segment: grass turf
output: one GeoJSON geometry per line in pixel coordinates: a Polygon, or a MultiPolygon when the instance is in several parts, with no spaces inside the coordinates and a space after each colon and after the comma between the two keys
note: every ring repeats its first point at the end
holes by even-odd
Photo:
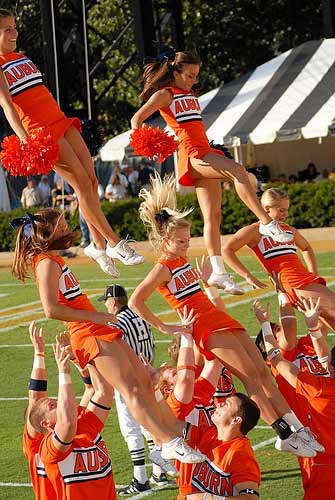
{"type": "MultiPolygon", "coordinates": [[[[45,321],[36,288],[32,278],[24,285],[12,278],[7,267],[2,267],[0,271],[0,294],[2,307],[0,311],[0,363],[2,375],[0,405],[1,422],[0,431],[0,441],[2,445],[2,452],[0,456],[0,498],[4,500],[26,500],[34,498],[32,489],[26,485],[30,483],[28,468],[22,453],[21,438],[23,423],[23,414],[27,401],[27,382],[30,374],[32,362],[32,349],[29,342],[27,323],[36,318],[45,329],[47,345],[52,343],[55,334],[63,329],[62,324],[56,321],[45,321]]],[[[265,500],[295,500],[302,497],[300,474],[296,459],[290,454],[277,452],[272,443],[265,446],[263,442],[275,437],[273,431],[260,422],[261,427],[252,431],[249,436],[253,445],[262,444],[256,453],[262,472],[261,498],[265,500]]],[[[132,468],[127,449],[120,433],[114,408],[113,408],[103,433],[113,461],[114,476],[116,484],[128,484],[132,477],[132,468]]],[[[253,336],[257,334],[259,328],[251,310],[252,297],[265,295],[272,305],[272,319],[276,318],[278,307],[271,286],[267,289],[247,292],[243,297],[226,297],[225,301],[231,315],[242,322],[253,336]]],[[[103,310],[103,305],[95,299],[111,281],[94,265],[83,263],[78,258],[67,262],[79,279],[82,289],[91,296],[94,304],[98,309],[103,310]]],[[[117,281],[131,292],[139,281],[146,275],[151,265],[145,264],[138,267],[122,267],[122,277],[117,281]]],[[[46,347],[49,384],[48,389],[50,395],[57,395],[56,365],[53,359],[51,344],[46,347]]],[[[322,251],[317,256],[320,274],[335,282],[335,270],[331,267],[332,255],[322,251]]],[[[150,300],[149,305],[167,321],[175,321],[177,317],[156,293],[150,300]]],[[[167,360],[166,349],[169,338],[155,331],[156,352],[155,365],[167,360]]],[[[176,498],[177,490],[172,487],[163,490],[150,492],[149,499],[169,500],[176,498]]],[[[266,280],[265,274],[252,257],[243,257],[243,262],[261,279],[266,280]]],[[[73,371],[73,377],[77,395],[81,395],[82,385],[79,376],[73,371]]],[[[303,320],[299,318],[300,331],[304,333],[303,320]]],[[[133,495],[128,498],[141,498],[141,496],[133,495]]]]}

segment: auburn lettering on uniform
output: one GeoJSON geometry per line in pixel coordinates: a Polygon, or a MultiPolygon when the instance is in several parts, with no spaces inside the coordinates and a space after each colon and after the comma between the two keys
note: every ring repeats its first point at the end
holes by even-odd
{"type": "Polygon", "coordinates": [[[199,491],[207,491],[215,495],[222,496],[234,496],[236,493],[235,489],[231,483],[231,473],[227,472],[224,472],[217,467],[207,458],[204,462],[195,465],[192,479],[192,483],[199,491]]]}
{"type": "Polygon", "coordinates": [[[183,123],[193,121],[202,121],[201,114],[201,110],[199,102],[195,95],[191,93],[187,94],[182,93],[178,93],[173,96],[173,100],[169,108],[172,114],[178,123],[183,123]]]}
{"type": "Polygon", "coordinates": [[[262,236],[260,241],[257,246],[263,256],[266,260],[276,257],[289,254],[297,254],[297,248],[295,243],[293,239],[293,232],[292,234],[292,241],[284,243],[274,241],[271,237],[266,236],[262,236]]]}
{"type": "Polygon", "coordinates": [[[82,295],[81,289],[78,281],[71,270],[65,265],[62,268],[62,274],[59,280],[59,289],[66,299],[70,301],[79,296],[82,295]]]}
{"type": "Polygon", "coordinates": [[[12,96],[18,95],[28,89],[43,84],[42,74],[31,60],[26,57],[20,58],[3,64],[1,67],[7,83],[9,91],[12,96]]]}
{"type": "Polygon", "coordinates": [[[191,267],[188,262],[180,267],[178,267],[172,271],[172,279],[167,284],[167,286],[170,291],[175,297],[177,299],[182,299],[199,291],[202,291],[199,282],[199,275],[197,271],[191,267]]]}

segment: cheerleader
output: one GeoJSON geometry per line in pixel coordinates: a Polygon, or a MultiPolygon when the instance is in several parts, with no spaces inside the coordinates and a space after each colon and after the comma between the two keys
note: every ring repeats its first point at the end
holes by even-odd
{"type": "Polygon", "coordinates": [[[276,221],[272,221],[260,204],[254,189],[251,185],[248,174],[243,166],[226,157],[221,151],[210,146],[206,135],[199,103],[192,88],[198,80],[200,61],[197,55],[190,52],[177,52],[170,50],[158,56],[156,60],[145,65],[143,74],[144,88],[140,96],[146,103],[136,112],[131,121],[132,129],[141,128],[145,120],[158,110],[168,126],[172,128],[179,140],[178,159],[178,176],[180,184],[187,186],[195,186],[198,200],[204,219],[204,234],[205,244],[210,257],[213,271],[208,283],[233,294],[242,294],[243,290],[235,284],[231,277],[226,273],[221,253],[220,225],[221,219],[221,180],[231,180],[240,198],[257,217],[260,221],[259,231],[263,234],[271,236],[276,241],[288,241],[290,237],[276,221]]]}
{"type": "Polygon", "coordinates": [[[244,246],[248,246],[254,253],[269,275],[275,274],[280,276],[281,284],[292,305],[296,306],[299,299],[311,299],[315,302],[320,296],[320,304],[319,308],[320,320],[331,329],[335,329],[335,294],[326,285],[325,278],[319,277],[315,255],[311,246],[297,229],[283,224],[288,216],[289,204],[289,198],[287,194],[273,187],[264,192],[261,199],[262,206],[272,219],[279,221],[284,228],[291,234],[291,240],[286,243],[278,243],[271,237],[259,234],[259,228],[257,223],[245,227],[239,230],[223,247],[223,254],[226,261],[231,268],[239,274],[250,284],[255,288],[264,288],[266,285],[257,279],[242,263],[235,253],[244,246]],[[297,249],[301,250],[306,267],[302,263],[297,254],[297,249]]]}
{"type": "Polygon", "coordinates": [[[54,170],[71,185],[76,193],[82,213],[88,224],[94,242],[87,248],[85,253],[90,257],[98,262],[103,271],[113,276],[119,275],[115,267],[113,259],[118,259],[126,265],[133,265],[142,263],[145,259],[134,251],[125,240],[121,240],[112,229],[102,212],[98,195],[98,182],[94,171],[92,159],[85,143],[80,133],[81,125],[78,118],[69,118],[65,116],[43,82],[41,73],[31,60],[22,53],[15,52],[18,34],[14,17],[10,11],[0,8],[0,104],[9,123],[15,133],[21,141],[25,142],[27,135],[35,129],[46,126],[59,146],[59,157],[54,170]]]}

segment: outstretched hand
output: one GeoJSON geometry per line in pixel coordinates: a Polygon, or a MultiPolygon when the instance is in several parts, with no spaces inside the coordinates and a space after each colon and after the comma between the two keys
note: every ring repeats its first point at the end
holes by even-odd
{"type": "Polygon", "coordinates": [[[256,299],[253,303],[253,309],[254,313],[260,324],[269,321],[270,315],[270,305],[271,304],[267,303],[265,309],[262,309],[260,302],[256,299]]]}
{"type": "Polygon", "coordinates": [[[29,333],[32,344],[34,348],[35,353],[44,353],[45,345],[45,333],[43,328],[42,327],[38,329],[37,329],[35,321],[32,321],[29,325],[29,333]]]}
{"type": "Polygon", "coordinates": [[[298,310],[304,314],[306,323],[308,328],[313,328],[317,326],[318,324],[319,314],[320,296],[315,303],[314,303],[312,298],[306,299],[302,298],[299,305],[297,306],[298,310]]]}
{"type": "Polygon", "coordinates": [[[181,320],[181,324],[184,326],[192,326],[197,316],[194,312],[193,308],[188,312],[187,306],[184,306],[183,311],[183,313],[181,313],[178,309],[177,311],[179,316],[181,320]]]}
{"type": "Polygon", "coordinates": [[[196,267],[199,274],[200,278],[204,284],[205,285],[207,285],[208,280],[212,272],[212,268],[210,260],[208,256],[203,255],[200,261],[200,258],[196,257],[196,267]]]}
{"type": "Polygon", "coordinates": [[[56,342],[53,346],[53,350],[59,373],[70,373],[70,367],[69,363],[70,359],[70,354],[65,346],[62,346],[58,339],[59,336],[56,337],[56,342]]]}

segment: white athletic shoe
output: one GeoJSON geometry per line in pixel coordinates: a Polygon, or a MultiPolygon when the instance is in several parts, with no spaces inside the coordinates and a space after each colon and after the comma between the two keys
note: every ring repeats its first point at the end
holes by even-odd
{"type": "Polygon", "coordinates": [[[101,250],[96,248],[93,241],[84,249],[85,255],[94,260],[98,263],[101,269],[106,273],[114,277],[119,277],[119,272],[118,272],[112,259],[108,257],[105,250],[101,250]]]}
{"type": "Polygon", "coordinates": [[[260,223],[259,228],[259,232],[263,235],[270,236],[277,242],[286,243],[293,240],[293,233],[290,231],[286,231],[281,228],[279,222],[275,220],[274,220],[266,224],[264,224],[260,223]]]}
{"type": "Polygon", "coordinates": [[[172,463],[167,459],[162,458],[162,451],[158,449],[154,449],[149,453],[149,457],[151,461],[152,462],[159,466],[165,473],[174,478],[178,477],[179,473],[172,463]]]}
{"type": "Polygon", "coordinates": [[[325,450],[324,446],[319,443],[311,431],[309,427],[305,427],[297,431],[297,432],[300,438],[311,448],[317,452],[323,453],[325,450]]]}
{"type": "Polygon", "coordinates": [[[178,460],[183,463],[199,463],[205,461],[206,456],[200,452],[193,449],[188,445],[185,442],[182,437],[173,439],[170,443],[163,443],[162,448],[161,456],[166,460],[170,460],[174,459],[178,460]]]}
{"type": "Polygon", "coordinates": [[[134,249],[129,246],[129,243],[131,243],[134,241],[127,238],[121,240],[112,248],[107,242],[107,247],[106,251],[107,255],[111,258],[120,260],[123,264],[128,265],[135,265],[142,264],[145,260],[143,256],[137,253],[134,249]]]}
{"type": "Polygon", "coordinates": [[[227,293],[234,295],[244,295],[244,290],[235,283],[233,277],[227,273],[219,274],[212,272],[208,280],[208,285],[211,286],[222,289],[227,293]]]}
{"type": "Polygon", "coordinates": [[[309,446],[302,438],[300,438],[297,432],[293,432],[287,439],[283,440],[278,437],[275,444],[275,448],[280,451],[285,451],[290,452],[298,456],[308,457],[312,457],[316,456],[316,451],[309,446]]]}

